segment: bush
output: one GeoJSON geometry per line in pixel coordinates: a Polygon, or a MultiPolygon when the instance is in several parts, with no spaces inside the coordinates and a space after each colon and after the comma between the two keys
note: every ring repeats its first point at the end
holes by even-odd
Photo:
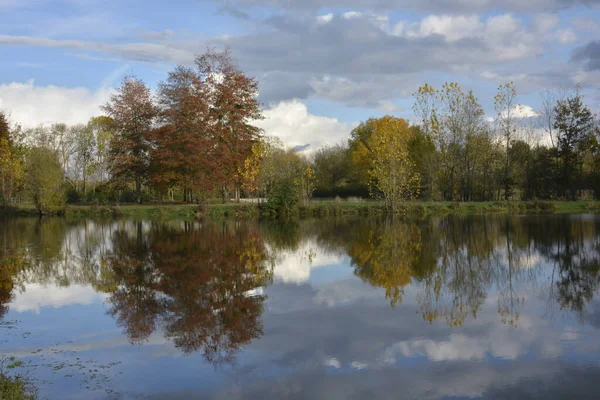
{"type": "Polygon", "coordinates": [[[55,213],[64,209],[66,198],[64,191],[62,167],[56,153],[48,149],[39,147],[33,147],[29,152],[27,159],[27,169],[25,179],[25,186],[36,208],[40,214],[55,213]]]}
{"type": "Polygon", "coordinates": [[[290,179],[286,179],[275,184],[270,193],[268,200],[263,207],[269,214],[284,215],[296,214],[299,201],[299,189],[297,184],[290,179]]]}

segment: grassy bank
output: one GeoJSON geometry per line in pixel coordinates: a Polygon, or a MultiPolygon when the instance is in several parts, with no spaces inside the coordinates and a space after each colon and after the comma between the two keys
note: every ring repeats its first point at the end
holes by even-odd
{"type": "MultiPolygon", "coordinates": [[[[153,205],[92,206],[82,205],[68,205],[62,214],[70,218],[95,217],[124,217],[136,219],[186,219],[190,220],[205,217],[216,219],[225,218],[254,218],[275,216],[262,212],[255,204],[233,203],[226,204],[212,204],[204,206],[179,204],[153,205]]],[[[461,215],[506,214],[563,214],[600,213],[600,202],[577,201],[573,202],[554,201],[508,202],[404,202],[399,208],[399,215],[444,215],[457,214],[461,215]]],[[[301,217],[356,216],[383,215],[387,213],[382,201],[356,201],[314,200],[306,205],[300,205],[291,215],[301,217]]],[[[37,215],[37,211],[32,207],[22,207],[17,209],[8,210],[4,213],[20,215],[37,215]]]]}

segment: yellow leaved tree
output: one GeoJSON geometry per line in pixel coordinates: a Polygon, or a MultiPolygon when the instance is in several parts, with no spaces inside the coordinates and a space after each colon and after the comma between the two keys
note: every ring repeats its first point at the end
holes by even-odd
{"type": "Polygon", "coordinates": [[[372,161],[372,167],[370,171],[371,181],[371,190],[380,190],[385,199],[386,207],[393,212],[397,212],[400,204],[404,200],[411,199],[418,195],[420,183],[420,176],[417,170],[415,161],[410,158],[409,145],[415,133],[406,120],[389,116],[385,116],[374,121],[374,129],[369,141],[370,152],[372,161]]]}

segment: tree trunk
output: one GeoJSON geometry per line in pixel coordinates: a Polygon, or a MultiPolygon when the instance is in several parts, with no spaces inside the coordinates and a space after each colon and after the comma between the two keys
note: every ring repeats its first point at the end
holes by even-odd
{"type": "Polygon", "coordinates": [[[136,192],[137,203],[140,204],[142,203],[141,190],[141,178],[140,176],[136,176],[135,184],[135,188],[136,192]]]}
{"type": "Polygon", "coordinates": [[[222,193],[222,204],[226,204],[228,199],[227,200],[228,194],[228,192],[226,186],[223,185],[221,189],[222,193]]]}

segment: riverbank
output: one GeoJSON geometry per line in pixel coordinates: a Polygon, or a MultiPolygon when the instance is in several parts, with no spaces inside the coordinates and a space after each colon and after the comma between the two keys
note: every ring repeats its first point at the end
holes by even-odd
{"type": "MultiPolygon", "coordinates": [[[[205,217],[214,219],[229,218],[248,218],[273,217],[254,204],[248,203],[230,203],[226,204],[211,204],[203,206],[182,204],[156,204],[108,206],[78,205],[68,205],[61,214],[69,218],[104,217],[125,217],[137,219],[186,219],[190,220],[205,217]]],[[[405,202],[399,207],[398,215],[477,215],[502,213],[507,214],[565,214],[600,213],[600,202],[577,201],[573,202],[559,201],[547,201],[483,202],[405,202]]],[[[314,200],[306,205],[301,205],[290,215],[297,217],[358,216],[383,215],[387,213],[383,202],[370,200],[358,201],[314,200]]],[[[22,207],[16,209],[6,210],[4,214],[21,215],[37,215],[37,211],[32,207],[22,207]]]]}

